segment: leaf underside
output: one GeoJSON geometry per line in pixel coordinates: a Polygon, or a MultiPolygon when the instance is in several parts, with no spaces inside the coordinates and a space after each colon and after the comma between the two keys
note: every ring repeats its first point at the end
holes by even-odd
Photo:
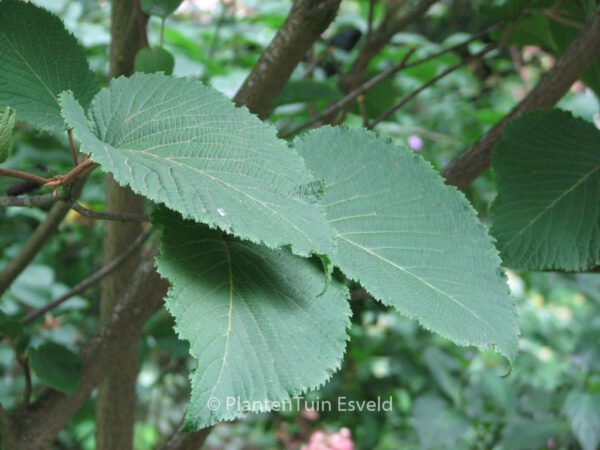
{"type": "Polygon", "coordinates": [[[127,78],[118,78],[96,96],[90,106],[89,122],[82,109],[68,92],[61,97],[64,117],[82,142],[82,151],[87,153],[122,185],[128,185],[136,192],[179,212],[185,217],[272,248],[291,245],[293,253],[305,256],[311,253],[334,254],[333,233],[320,206],[298,197],[298,187],[314,182],[301,157],[283,141],[277,138],[274,130],[243,108],[236,108],[225,96],[195,80],[170,77],[160,74],[139,74],[127,78]]]}
{"type": "Polygon", "coordinates": [[[243,415],[243,402],[263,402],[247,409],[254,412],[268,409],[267,401],[282,401],[323,384],[340,365],[346,343],[350,312],[346,287],[332,280],[323,294],[324,276],[317,264],[293,255],[286,250],[273,250],[250,243],[224,237],[222,233],[202,225],[181,219],[176,213],[163,209],[155,214],[155,219],[163,228],[161,255],[157,260],[157,269],[172,285],[166,300],[166,307],[175,318],[177,331],[180,337],[189,341],[191,354],[198,362],[198,368],[192,375],[192,395],[186,418],[185,429],[194,430],[243,415]]]}
{"type": "Polygon", "coordinates": [[[75,38],[67,31],[59,18],[44,9],[23,1],[13,0],[1,0],[0,5],[0,91],[0,106],[9,106],[16,110],[19,119],[39,129],[52,132],[65,130],[64,122],[61,116],[58,96],[61,92],[68,89],[72,91],[83,106],[87,107],[93,96],[98,90],[98,85],[85,57],[75,38]]]}
{"type": "Polygon", "coordinates": [[[600,132],[590,123],[574,117],[568,112],[556,110],[530,112],[507,125],[502,141],[495,150],[493,164],[497,177],[498,195],[492,206],[492,234],[496,237],[501,254],[506,264],[517,269],[530,270],[560,269],[577,271],[588,269],[600,263],[600,132]]]}
{"type": "Polygon", "coordinates": [[[423,159],[404,148],[399,148],[367,131],[327,127],[307,134],[296,141],[295,145],[317,177],[325,178],[326,190],[321,200],[329,222],[337,232],[338,254],[332,261],[349,277],[359,282],[376,298],[406,315],[417,318],[425,327],[462,345],[493,346],[510,360],[516,355],[518,332],[517,318],[500,266],[500,260],[490,238],[464,196],[454,188],[444,184],[441,178],[423,159]]]}

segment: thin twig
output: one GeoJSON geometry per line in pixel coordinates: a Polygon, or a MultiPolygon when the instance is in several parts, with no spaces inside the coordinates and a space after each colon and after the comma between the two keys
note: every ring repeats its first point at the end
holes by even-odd
{"type": "Polygon", "coordinates": [[[209,58],[213,56],[217,48],[219,41],[220,37],[220,33],[224,23],[227,16],[228,6],[223,0],[220,3],[221,10],[215,24],[215,27],[210,44],[207,51],[207,55],[209,58]]]}
{"type": "Polygon", "coordinates": [[[11,169],[0,168],[0,177],[6,177],[19,179],[39,184],[39,185],[43,185],[51,181],[51,180],[32,174],[25,172],[19,170],[11,169]]]}
{"type": "Polygon", "coordinates": [[[60,175],[52,178],[52,179],[47,181],[43,186],[46,187],[55,187],[68,184],[69,183],[80,176],[80,175],[87,174],[92,170],[99,166],[90,159],[85,159],[71,170],[64,175],[60,175]]]}
{"type": "Polygon", "coordinates": [[[496,44],[490,44],[479,52],[449,67],[433,78],[409,94],[407,95],[396,104],[385,111],[377,118],[369,124],[368,129],[371,129],[378,124],[393,114],[400,109],[420,93],[440,80],[463,66],[481,58],[491,51],[498,47],[496,44]]]}
{"type": "Polygon", "coordinates": [[[328,107],[319,115],[289,131],[280,133],[280,137],[287,138],[292,136],[308,128],[325,124],[325,120],[333,114],[351,103],[354,99],[375,87],[375,86],[401,71],[412,68],[459,49],[485,36],[492,30],[500,25],[500,23],[496,23],[475,34],[466,40],[457,44],[448,47],[417,60],[410,62],[408,60],[416,50],[416,48],[410,49],[399,64],[391,67],[379,74],[373,77],[341,99],[332,104],[328,107]]]}
{"type": "Polygon", "coordinates": [[[53,194],[45,194],[47,195],[34,196],[16,197],[8,196],[0,197],[0,206],[31,207],[41,207],[50,205],[62,200],[71,208],[83,216],[93,219],[100,220],[105,220],[125,222],[150,222],[150,218],[148,215],[131,213],[101,212],[90,210],[77,202],[67,195],[60,196],[53,194]]]}
{"type": "Polygon", "coordinates": [[[290,137],[306,129],[315,126],[323,125],[323,120],[350,104],[358,97],[392,76],[401,70],[406,66],[407,61],[416,49],[411,47],[399,63],[389,68],[380,74],[375,76],[341,99],[333,103],[317,116],[287,132],[280,134],[280,137],[285,138],[290,137]]]}
{"type": "Polygon", "coordinates": [[[461,154],[446,167],[442,173],[448,184],[454,185],[461,189],[465,188],[489,167],[493,150],[501,138],[507,122],[524,113],[535,109],[552,107],[559,101],[587,68],[591,62],[600,56],[600,6],[599,4],[593,16],[579,36],[556,61],[554,65],[543,77],[533,90],[501,120],[467,150],[461,154]]]}
{"type": "Polygon", "coordinates": [[[13,196],[0,196],[0,206],[4,207],[8,207],[12,206],[17,207],[42,207],[50,205],[55,203],[61,198],[51,194],[45,194],[45,195],[17,197],[13,196]]]}
{"type": "Polygon", "coordinates": [[[548,9],[542,9],[540,12],[546,17],[551,20],[566,26],[580,30],[585,26],[581,23],[572,20],[562,16],[558,13],[552,10],[548,9]]]}
{"type": "Polygon", "coordinates": [[[24,324],[29,324],[49,311],[55,308],[75,296],[80,294],[92,286],[99,282],[108,275],[119,268],[123,263],[139,249],[154,231],[152,227],[148,227],[125,251],[116,258],[107,264],[95,273],[65,293],[55,299],[43,307],[33,311],[23,318],[21,322],[24,324]]]}
{"type": "Polygon", "coordinates": [[[71,128],[67,128],[67,132],[70,148],[71,153],[73,161],[73,166],[75,167],[79,164],[78,160],[77,151],[76,145],[73,137],[73,133],[71,128]]]}
{"type": "Polygon", "coordinates": [[[23,371],[25,380],[25,387],[23,397],[23,403],[25,407],[29,405],[31,397],[32,391],[32,384],[31,373],[27,357],[26,355],[17,355],[16,359],[18,363],[21,367],[23,371]]]}
{"type": "Polygon", "coordinates": [[[367,22],[367,30],[365,40],[368,43],[371,38],[373,27],[374,16],[375,6],[377,2],[377,0],[370,0],[369,5],[368,17],[367,22]]]}
{"type": "Polygon", "coordinates": [[[448,53],[453,52],[462,48],[473,42],[486,36],[493,30],[503,24],[503,22],[498,22],[473,35],[466,40],[451,46],[445,48],[440,50],[420,59],[406,64],[404,70],[423,64],[448,53]]]}
{"type": "Polygon", "coordinates": [[[150,216],[143,214],[120,212],[100,212],[91,210],[87,208],[70,198],[65,198],[64,201],[68,204],[70,208],[74,210],[83,216],[97,220],[101,220],[125,222],[150,222],[151,220],[150,216]]]}

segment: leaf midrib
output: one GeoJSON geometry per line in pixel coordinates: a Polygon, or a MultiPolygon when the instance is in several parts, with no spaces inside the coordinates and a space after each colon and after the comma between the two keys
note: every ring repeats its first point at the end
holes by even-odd
{"type": "Polygon", "coordinates": [[[560,201],[564,198],[571,193],[587,180],[591,176],[600,169],[600,165],[596,166],[596,167],[586,174],[572,186],[561,194],[549,204],[545,208],[526,224],[523,228],[513,235],[514,236],[504,244],[503,248],[507,248],[514,240],[523,234],[526,230],[532,226],[543,216],[549,211],[553,209],[559,201],[560,201]]]}
{"type": "Polygon", "coordinates": [[[338,237],[357,247],[371,255],[392,266],[404,273],[416,279],[423,284],[434,291],[449,299],[463,309],[468,312],[474,317],[486,325],[493,330],[495,329],[492,324],[479,315],[470,308],[458,300],[426,281],[426,280],[411,272],[405,268],[382,256],[368,248],[339,234],[338,237]]]}
{"type": "MultiPolygon", "coordinates": [[[[229,273],[229,286],[230,284],[229,295],[228,320],[227,329],[224,335],[225,339],[225,346],[219,373],[209,395],[209,401],[213,396],[215,391],[221,380],[227,362],[229,347],[229,343],[232,331],[232,322],[233,304],[234,292],[233,271],[231,253],[228,244],[224,238],[222,241],[225,251],[229,273]]],[[[200,413],[207,409],[209,405],[207,404],[200,413]]]]}

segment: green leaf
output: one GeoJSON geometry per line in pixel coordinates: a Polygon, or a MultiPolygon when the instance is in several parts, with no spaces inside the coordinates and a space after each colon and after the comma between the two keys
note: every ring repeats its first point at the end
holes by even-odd
{"type": "Polygon", "coordinates": [[[485,16],[492,17],[497,20],[512,20],[518,17],[531,1],[529,0],[476,0],[477,9],[485,16]]]}
{"type": "Polygon", "coordinates": [[[459,414],[456,410],[450,408],[448,404],[442,399],[433,395],[424,395],[416,399],[413,410],[413,422],[421,444],[420,448],[424,449],[439,448],[447,448],[455,443],[465,435],[469,428],[469,424],[466,419],[459,414]]]}
{"type": "Polygon", "coordinates": [[[584,270],[600,263],[600,132],[594,125],[561,110],[534,111],[512,121],[506,128],[503,139],[494,152],[493,165],[497,175],[498,195],[492,206],[492,233],[497,239],[502,258],[508,266],[525,270],[561,269],[568,270],[584,270]]]}
{"type": "Polygon", "coordinates": [[[533,11],[531,14],[523,15],[512,27],[509,34],[511,44],[522,46],[533,45],[552,50],[556,48],[556,44],[553,38],[550,22],[541,12],[533,11]]]}
{"type": "Polygon", "coordinates": [[[16,117],[14,111],[7,107],[4,112],[0,113],[0,163],[4,162],[8,159],[12,145],[12,139],[13,131],[15,124],[16,117]]]}
{"type": "Polygon", "coordinates": [[[166,300],[166,307],[176,319],[176,330],[181,338],[191,341],[191,353],[198,361],[198,367],[192,376],[192,398],[187,412],[185,429],[193,430],[208,426],[222,420],[231,420],[242,415],[245,411],[269,410],[269,402],[286,400],[323,384],[339,366],[344,352],[350,313],[346,287],[333,279],[323,293],[324,277],[317,263],[291,255],[287,250],[274,250],[226,237],[221,233],[190,221],[184,222],[174,213],[164,210],[155,215],[156,221],[164,227],[161,254],[157,261],[157,269],[172,285],[166,300]]]}
{"type": "Polygon", "coordinates": [[[5,336],[11,339],[15,339],[19,337],[22,331],[22,326],[20,322],[15,318],[11,317],[7,315],[0,309],[0,336],[5,336]]]}
{"type": "Polygon", "coordinates": [[[60,131],[65,128],[58,101],[58,95],[65,90],[71,90],[82,105],[87,106],[98,89],[94,74],[90,70],[87,61],[75,38],[65,29],[60,19],[44,9],[22,1],[14,0],[1,0],[0,5],[0,81],[0,106],[8,106],[15,109],[20,119],[37,128],[48,131],[60,131]]]}
{"type": "Polygon", "coordinates": [[[518,331],[517,319],[500,266],[500,261],[489,236],[464,196],[454,188],[444,184],[442,179],[423,159],[406,149],[397,147],[364,130],[325,127],[298,139],[295,144],[316,176],[325,179],[326,190],[321,202],[325,208],[328,220],[337,232],[338,253],[332,260],[347,276],[361,283],[371,295],[410,317],[415,317],[426,327],[462,345],[493,346],[510,360],[516,355],[518,331]]]}
{"type": "Polygon", "coordinates": [[[142,8],[147,14],[160,17],[165,18],[175,12],[182,2],[184,0],[142,0],[142,8]]]}
{"type": "Polygon", "coordinates": [[[330,84],[310,79],[305,79],[301,80],[292,80],[287,82],[274,102],[275,106],[313,101],[332,101],[341,97],[339,90],[334,86],[330,84]]]}
{"type": "Polygon", "coordinates": [[[600,443],[600,394],[589,394],[581,392],[571,391],[565,400],[564,411],[570,422],[572,430],[583,450],[593,450],[597,449],[600,443]]]}
{"type": "Polygon", "coordinates": [[[258,243],[274,248],[290,244],[295,253],[306,256],[310,253],[334,254],[333,234],[319,205],[297,197],[298,187],[314,182],[301,157],[283,141],[276,138],[274,128],[265,124],[244,108],[237,108],[222,94],[195,80],[170,77],[160,74],[137,74],[129,78],[118,78],[96,96],[90,107],[89,122],[82,109],[68,92],[61,97],[65,118],[82,142],[81,150],[87,153],[121,184],[130,186],[136,192],[179,212],[184,216],[258,243]]]}
{"type": "MultiPolygon", "coordinates": [[[[559,5],[560,9],[557,13],[563,18],[572,22],[581,24],[582,27],[593,18],[596,5],[594,0],[585,0],[581,1],[564,2],[559,5]]],[[[563,53],[576,40],[581,31],[574,26],[561,23],[557,21],[552,21],[550,25],[552,32],[553,40],[556,42],[559,54],[563,53]]],[[[593,90],[598,98],[600,98],[600,60],[593,58],[589,63],[588,68],[580,78],[589,88],[593,90]]]]}
{"type": "Polygon", "coordinates": [[[151,73],[162,72],[168,75],[172,74],[175,62],[173,55],[162,47],[154,47],[152,48],[146,48],[142,49],[136,54],[134,67],[136,72],[151,73]]]}
{"type": "MultiPolygon", "coordinates": [[[[544,448],[549,439],[556,439],[560,443],[568,440],[569,433],[568,426],[564,420],[542,417],[534,419],[519,419],[510,421],[504,429],[501,442],[501,450],[527,450],[544,448]]],[[[562,448],[559,443],[555,448],[562,448]]]]}
{"type": "Polygon", "coordinates": [[[54,389],[69,395],[73,395],[81,384],[82,370],[82,363],[79,356],[65,347],[48,341],[37,348],[31,348],[28,350],[31,368],[42,381],[49,386],[54,389]]]}

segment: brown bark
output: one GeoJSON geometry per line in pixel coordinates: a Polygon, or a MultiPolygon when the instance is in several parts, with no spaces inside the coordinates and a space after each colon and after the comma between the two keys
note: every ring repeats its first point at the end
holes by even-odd
{"type": "Polygon", "coordinates": [[[273,102],[296,67],[322,33],[335,18],[341,0],[296,0],[285,22],[260,58],[234,98],[235,103],[239,106],[244,105],[251,111],[263,119],[268,116],[273,102]]]}
{"type": "Polygon", "coordinates": [[[212,430],[213,427],[208,427],[197,432],[191,433],[186,433],[179,431],[173,434],[165,445],[160,448],[160,450],[197,450],[201,448],[212,430]]]}
{"type": "Polygon", "coordinates": [[[506,124],[511,120],[526,112],[541,108],[548,108],[554,106],[567,92],[574,82],[578,80],[592,61],[600,56],[600,5],[595,13],[593,18],[580,35],[558,59],[554,65],[531,92],[507,115],[468,150],[455,159],[443,172],[447,183],[463,189],[490,166],[493,149],[500,141],[506,124]]]}
{"type": "MultiPolygon", "coordinates": [[[[106,375],[99,387],[96,405],[96,445],[98,450],[132,450],[135,418],[136,392],[136,383],[138,367],[138,348],[142,326],[132,330],[127,339],[121,342],[121,348],[106,367],[106,375]]],[[[111,23],[110,72],[111,77],[132,74],[135,55],[144,44],[133,0],[112,0],[111,23]]],[[[139,256],[130,258],[119,270],[112,273],[102,282],[101,318],[104,323],[111,320],[113,313],[118,309],[123,298],[122,294],[131,282],[131,274],[140,263],[139,256]]],[[[114,259],[129,246],[142,231],[142,223],[128,223],[106,222],[104,234],[104,260],[106,264],[114,259]]],[[[109,174],[107,178],[106,195],[106,210],[114,212],[143,213],[143,198],[135,194],[128,188],[120,187],[109,174]]]]}

